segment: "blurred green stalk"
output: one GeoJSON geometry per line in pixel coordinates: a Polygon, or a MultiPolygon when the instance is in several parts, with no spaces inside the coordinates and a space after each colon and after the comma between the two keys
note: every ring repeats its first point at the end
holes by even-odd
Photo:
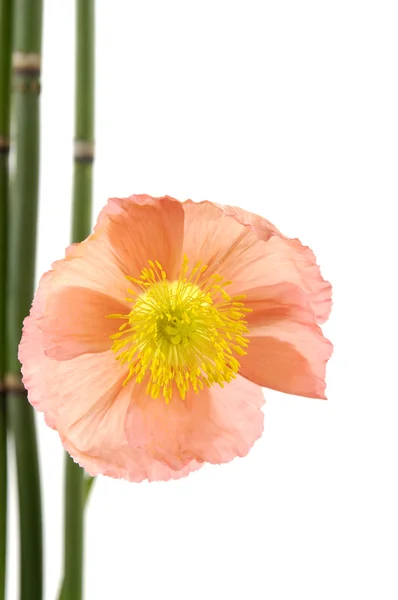
{"type": "Polygon", "coordinates": [[[8,169],[10,122],[10,92],[11,70],[12,10],[12,0],[0,0],[0,38],[1,42],[0,61],[0,600],[5,600],[6,566],[7,520],[7,422],[5,388],[5,379],[6,359],[5,355],[6,301],[7,231],[9,175],[8,169]]]}
{"type": "MultiPolygon", "coordinates": [[[[76,60],[76,106],[73,199],[72,230],[72,242],[80,242],[91,233],[92,179],[92,166],[94,154],[93,140],[94,130],[94,30],[94,0],[76,0],[76,25],[77,37],[76,60]]],[[[67,455],[66,460],[65,495],[64,580],[61,595],[62,600],[83,600],[83,535],[84,531],[83,514],[87,484],[83,470],[67,455]]]]}
{"type": "Polygon", "coordinates": [[[20,600],[42,600],[42,536],[40,479],[34,415],[21,382],[20,367],[17,355],[23,320],[30,310],[34,287],[39,174],[39,108],[42,18],[42,0],[14,0],[14,10],[15,32],[13,60],[13,129],[15,136],[15,171],[11,188],[11,201],[9,206],[7,292],[7,348],[6,369],[7,408],[10,426],[14,437],[18,478],[20,542],[20,600]]]}
{"type": "MultiPolygon", "coordinates": [[[[95,478],[85,474],[84,477],[83,490],[83,494],[84,498],[83,501],[84,505],[84,509],[86,508],[88,503],[91,492],[95,478]]],[[[58,598],[58,600],[64,600],[65,596],[64,587],[64,581],[62,581],[58,598]]],[[[71,460],[67,455],[66,458],[67,460],[71,460]]]]}

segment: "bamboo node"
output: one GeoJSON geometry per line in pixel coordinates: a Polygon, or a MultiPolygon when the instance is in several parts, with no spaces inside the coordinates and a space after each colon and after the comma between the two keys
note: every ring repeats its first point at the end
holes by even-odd
{"type": "Polygon", "coordinates": [[[80,140],[76,139],[74,142],[74,161],[82,163],[92,163],[94,159],[94,151],[95,147],[93,142],[85,140],[80,140]]]}
{"type": "Polygon", "coordinates": [[[20,375],[13,373],[6,373],[4,377],[4,387],[5,391],[11,392],[15,392],[20,393],[25,392],[25,388],[21,380],[20,375]]]}
{"type": "Polygon", "coordinates": [[[9,138],[5,137],[0,135],[0,154],[8,154],[10,149],[10,142],[9,138]]]}
{"type": "Polygon", "coordinates": [[[40,75],[41,65],[41,55],[36,53],[26,53],[17,51],[13,53],[12,60],[12,65],[14,73],[21,75],[28,75],[37,77],[40,75]]]}

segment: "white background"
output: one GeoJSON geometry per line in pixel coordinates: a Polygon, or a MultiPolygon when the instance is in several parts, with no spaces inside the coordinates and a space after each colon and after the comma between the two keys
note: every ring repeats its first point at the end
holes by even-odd
{"type": "MultiPolygon", "coordinates": [[[[397,279],[396,222],[398,145],[397,33],[396,3],[379,0],[225,2],[97,0],[97,47],[95,215],[110,196],[146,193],[234,204],[264,215],[286,234],[298,238],[315,250],[324,275],[334,285],[334,309],[324,331],[336,347],[327,372],[328,403],[266,391],[265,432],[248,456],[221,467],[208,466],[184,480],[168,483],[135,484],[103,478],[97,480],[87,513],[85,600],[225,599],[309,600],[398,599],[397,436],[397,279]]],[[[74,2],[45,1],[42,113],[42,157],[38,276],[62,255],[68,243],[71,189],[74,85],[74,2]]],[[[45,517],[46,600],[54,600],[61,572],[63,455],[57,435],[38,419],[45,517]]],[[[16,600],[17,515],[12,511],[11,521],[8,599],[16,600]]]]}

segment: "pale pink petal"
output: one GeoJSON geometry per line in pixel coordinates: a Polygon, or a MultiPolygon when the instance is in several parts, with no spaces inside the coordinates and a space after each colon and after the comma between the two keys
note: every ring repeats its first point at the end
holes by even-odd
{"type": "Polygon", "coordinates": [[[261,410],[264,400],[261,389],[238,375],[234,381],[224,387],[214,386],[198,394],[188,393],[186,400],[182,400],[177,393],[167,405],[163,399],[154,400],[146,395],[144,386],[135,386],[133,394],[135,399],[130,405],[126,421],[126,435],[131,446],[149,453],[155,458],[174,469],[181,468],[192,460],[220,463],[227,462],[238,456],[245,456],[255,442],[261,435],[263,428],[263,414],[261,410]]]}
{"type": "Polygon", "coordinates": [[[75,391],[79,389],[79,367],[85,369],[87,358],[78,357],[76,360],[64,362],[50,359],[45,353],[44,334],[39,324],[42,322],[47,300],[51,297],[50,293],[53,287],[53,277],[54,273],[50,271],[42,276],[39,287],[36,293],[29,316],[24,319],[22,338],[19,346],[18,357],[22,365],[22,381],[28,392],[28,398],[31,404],[39,411],[45,413],[46,422],[54,428],[54,415],[57,410],[62,399],[62,391],[72,383],[75,391]]]}
{"type": "Polygon", "coordinates": [[[291,319],[302,322],[312,324],[316,321],[306,294],[302,289],[295,285],[287,282],[283,282],[277,284],[248,289],[245,295],[244,302],[245,307],[250,311],[245,316],[245,320],[249,329],[251,329],[285,319],[291,319]]]}
{"type": "Polygon", "coordinates": [[[39,327],[43,333],[42,341],[47,357],[59,360],[67,360],[85,353],[100,353],[108,350],[112,347],[111,335],[117,332],[120,326],[125,320],[106,317],[112,314],[128,314],[131,307],[97,291],[92,291],[87,288],[78,288],[70,286],[54,291],[47,296],[39,323],[39,327]]]}
{"type": "Polygon", "coordinates": [[[83,243],[73,244],[67,248],[65,258],[52,264],[52,270],[48,272],[51,276],[52,293],[67,287],[86,288],[114,298],[120,303],[128,305],[126,298],[128,294],[128,289],[132,287],[130,282],[126,278],[125,269],[115,261],[113,248],[105,231],[101,231],[90,235],[83,243]]]}
{"type": "Polygon", "coordinates": [[[157,481],[176,480],[187,476],[191,473],[198,470],[203,466],[203,462],[199,462],[195,460],[190,461],[189,463],[179,470],[175,470],[154,459],[149,455],[144,454],[143,457],[144,464],[148,481],[157,481]]]}
{"type": "Polygon", "coordinates": [[[286,281],[291,281],[305,290],[315,315],[318,323],[323,323],[328,319],[332,304],[330,283],[324,280],[322,276],[314,254],[309,247],[303,246],[298,239],[290,239],[285,236],[271,223],[260,216],[236,207],[224,206],[224,211],[232,217],[255,233],[260,240],[268,241],[274,236],[283,238],[283,242],[272,241],[272,250],[268,248],[269,253],[274,255],[273,265],[280,262],[285,265],[290,263],[289,275],[283,269],[283,275],[287,277],[286,281]]]}
{"type": "Polygon", "coordinates": [[[70,370],[68,380],[63,382],[62,389],[57,389],[57,383],[55,377],[48,381],[49,392],[57,396],[56,427],[61,434],[66,437],[82,451],[98,449],[107,437],[112,438],[113,434],[112,427],[118,429],[118,419],[123,417],[123,409],[128,401],[128,396],[124,394],[124,405],[120,402],[119,397],[124,390],[123,383],[127,376],[128,368],[115,359],[115,354],[111,351],[98,354],[85,354],[69,361],[51,361],[56,364],[65,364],[64,378],[69,366],[70,370]],[[109,428],[100,427],[102,419],[111,408],[114,403],[118,407],[113,414],[113,421],[109,420],[109,428]]]}
{"type": "Polygon", "coordinates": [[[142,269],[148,267],[148,259],[162,261],[167,274],[173,278],[180,269],[184,214],[180,202],[166,197],[159,199],[152,199],[147,204],[134,202],[129,199],[113,199],[110,204],[113,208],[107,218],[101,217],[102,227],[97,226],[95,232],[80,244],[73,244],[67,249],[65,258],[54,263],[52,267],[54,290],[65,286],[84,287],[112,297],[123,304],[128,294],[128,289],[135,286],[126,276],[139,277],[142,269]],[[119,213],[115,210],[119,206],[119,213]]]}
{"type": "Polygon", "coordinates": [[[280,237],[285,237],[270,221],[258,215],[245,210],[238,207],[225,205],[219,205],[226,214],[232,217],[256,234],[258,238],[264,241],[268,241],[274,234],[280,237]]]}
{"type": "Polygon", "coordinates": [[[245,253],[239,256],[233,255],[224,263],[222,273],[227,278],[233,282],[228,290],[230,294],[245,293],[253,288],[288,283],[293,284],[298,287],[304,292],[318,322],[322,322],[329,313],[331,305],[331,287],[329,283],[324,281],[315,262],[314,255],[308,248],[304,248],[298,241],[283,239],[274,235],[268,242],[260,241],[245,253]]]}
{"type": "Polygon", "coordinates": [[[141,451],[134,450],[126,444],[110,451],[104,450],[100,456],[92,456],[82,452],[75,448],[65,437],[62,442],[67,452],[70,454],[74,461],[87,471],[92,477],[100,474],[114,478],[123,479],[138,483],[148,479],[149,482],[175,480],[185,477],[201,468],[203,464],[193,460],[180,470],[175,470],[170,468],[141,451]]]}
{"type": "MultiPolygon", "coordinates": [[[[260,244],[256,235],[233,218],[228,216],[219,206],[207,201],[195,203],[188,199],[183,205],[185,215],[184,228],[184,240],[183,253],[187,255],[191,269],[199,262],[208,266],[204,278],[216,272],[224,275],[225,265],[229,263],[232,255],[237,261],[242,256],[246,257],[253,253],[252,247],[260,244]]],[[[260,251],[256,251],[254,258],[258,258],[260,251]]]]}
{"type": "Polygon", "coordinates": [[[96,231],[106,230],[115,254],[114,258],[126,275],[139,277],[142,269],[148,267],[148,260],[160,262],[169,279],[173,280],[177,277],[181,264],[181,254],[184,225],[184,214],[181,203],[167,196],[160,198],[152,198],[148,196],[133,196],[129,198],[119,199],[113,198],[109,200],[108,206],[102,211],[96,231]]]}
{"type": "Polygon", "coordinates": [[[270,236],[272,232],[249,225],[250,218],[246,217],[247,225],[237,219],[235,213],[223,210],[210,202],[195,203],[188,201],[184,203],[185,221],[184,251],[193,265],[200,260],[209,267],[204,276],[217,272],[232,283],[227,290],[232,295],[245,293],[252,288],[279,284],[285,282],[294,284],[304,291],[318,322],[324,322],[330,313],[331,303],[331,285],[322,278],[313,253],[298,241],[284,238],[275,229],[275,235],[270,236]]]}
{"type": "Polygon", "coordinates": [[[44,411],[47,424],[58,431],[65,448],[77,462],[93,476],[101,473],[116,478],[123,478],[132,481],[178,479],[201,467],[200,463],[192,461],[182,469],[175,471],[157,461],[150,455],[132,448],[128,445],[124,430],[124,421],[131,394],[131,386],[123,388],[122,383],[126,375],[125,369],[121,368],[111,352],[93,355],[87,354],[73,360],[61,362],[47,358],[39,345],[35,347],[34,343],[40,341],[41,332],[36,326],[31,316],[26,319],[27,336],[20,345],[20,356],[23,361],[24,383],[28,390],[28,399],[37,410],[44,411]]]}
{"type": "Polygon", "coordinates": [[[332,306],[332,285],[322,277],[316,258],[313,252],[310,248],[305,246],[296,238],[291,240],[285,240],[290,249],[287,253],[295,263],[296,268],[300,273],[300,287],[305,290],[318,324],[326,322],[329,317],[332,306]]]}
{"type": "MultiPolygon", "coordinates": [[[[98,216],[96,226],[95,224],[94,231],[101,229],[106,226],[107,223],[112,215],[121,215],[125,211],[125,207],[132,203],[140,205],[156,205],[159,199],[150,196],[146,194],[141,194],[139,195],[134,195],[124,198],[119,198],[115,197],[109,198],[107,203],[100,212],[98,216]]],[[[166,198],[170,198],[167,195],[166,198]]]]}
{"type": "Polygon", "coordinates": [[[73,364],[80,369],[78,394],[74,385],[74,374],[70,373],[70,381],[58,394],[59,398],[58,409],[55,415],[55,426],[65,447],[74,459],[93,476],[100,473],[113,477],[127,479],[131,481],[176,479],[187,475],[201,466],[198,462],[192,461],[179,470],[170,469],[157,461],[151,456],[128,445],[125,433],[125,419],[131,400],[132,385],[121,386],[126,375],[124,367],[114,365],[115,360],[113,353],[105,353],[98,355],[86,355],[80,359],[81,365],[76,365],[77,359],[62,364],[73,364]],[[115,380],[115,370],[120,379],[115,380]]]}
{"type": "Polygon", "coordinates": [[[122,393],[127,391],[122,385],[127,375],[127,368],[117,361],[113,352],[110,351],[98,354],[85,354],[68,361],[47,360],[43,381],[38,383],[38,389],[33,387],[29,391],[29,398],[31,402],[44,383],[46,387],[46,392],[52,399],[52,413],[55,427],[63,440],[65,438],[80,451],[92,454],[96,452],[100,453],[107,443],[119,445],[121,440],[117,436],[118,428],[128,401],[128,395],[124,393],[122,402],[117,401],[122,393]]]}
{"type": "Polygon", "coordinates": [[[48,273],[41,278],[41,289],[36,292],[35,298],[29,316],[25,318],[23,326],[23,333],[18,352],[18,357],[22,365],[22,381],[28,392],[29,401],[39,412],[50,412],[52,409],[52,400],[47,391],[45,380],[45,376],[47,364],[51,361],[45,356],[43,342],[43,332],[38,326],[38,320],[42,314],[46,288],[52,274],[48,273]]]}
{"type": "MultiPolygon", "coordinates": [[[[133,400],[130,404],[126,417],[125,426],[126,435],[128,442],[131,447],[149,454],[158,460],[162,461],[173,469],[180,469],[195,458],[186,443],[185,434],[186,430],[194,426],[195,417],[187,401],[183,401],[177,393],[167,405],[163,398],[154,399],[146,394],[146,384],[135,384],[133,392],[133,400]]],[[[206,394],[201,394],[203,405],[207,405],[205,398],[206,394]]]]}
{"type": "Polygon", "coordinates": [[[316,325],[312,311],[301,289],[291,284],[281,284],[273,286],[258,288],[249,291],[244,304],[253,311],[247,315],[249,343],[246,356],[239,357],[241,375],[260,385],[287,393],[325,399],[325,376],[326,364],[332,352],[332,345],[323,335],[321,329],[316,325]]]}
{"type": "Polygon", "coordinates": [[[204,418],[199,426],[199,420],[192,432],[188,432],[188,437],[192,452],[197,460],[202,460],[215,464],[229,462],[237,456],[241,457],[246,456],[253,445],[261,436],[263,431],[263,413],[261,409],[265,401],[262,390],[251,382],[237,374],[237,378],[223,388],[214,386],[208,390],[209,402],[209,413],[204,413],[201,406],[202,398],[196,394],[191,396],[192,410],[197,412],[204,418]]]}

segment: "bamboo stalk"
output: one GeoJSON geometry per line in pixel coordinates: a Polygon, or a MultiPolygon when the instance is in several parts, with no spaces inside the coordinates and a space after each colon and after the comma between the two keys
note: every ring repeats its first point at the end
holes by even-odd
{"type": "Polygon", "coordinates": [[[39,165],[39,106],[42,18],[42,0],[14,0],[15,38],[13,60],[13,118],[15,122],[15,177],[11,190],[9,222],[7,293],[7,355],[6,359],[7,373],[7,408],[15,445],[18,479],[20,546],[20,600],[42,600],[42,539],[40,479],[34,415],[22,386],[17,352],[24,317],[29,313],[34,288],[39,165]]]}
{"type": "Polygon", "coordinates": [[[1,42],[0,63],[0,600],[5,600],[6,566],[7,523],[7,422],[5,388],[5,335],[6,315],[5,311],[7,250],[7,227],[9,176],[8,168],[10,121],[10,95],[11,61],[12,0],[0,0],[0,38],[1,42]]]}
{"type": "MultiPolygon", "coordinates": [[[[92,175],[92,166],[94,154],[93,136],[94,132],[94,0],[76,0],[76,26],[77,36],[76,59],[76,104],[75,127],[74,172],[72,230],[72,242],[80,242],[91,233],[92,175]]],[[[84,528],[83,517],[86,484],[83,470],[67,455],[66,462],[64,565],[64,582],[61,594],[62,600],[81,600],[83,592],[83,532],[84,528]]]]}
{"type": "MultiPolygon", "coordinates": [[[[88,475],[84,475],[83,492],[83,496],[84,510],[87,507],[95,478],[88,475]]],[[[60,587],[60,591],[58,596],[58,600],[64,600],[65,598],[64,593],[65,595],[64,588],[64,582],[63,580],[60,587]]]]}

